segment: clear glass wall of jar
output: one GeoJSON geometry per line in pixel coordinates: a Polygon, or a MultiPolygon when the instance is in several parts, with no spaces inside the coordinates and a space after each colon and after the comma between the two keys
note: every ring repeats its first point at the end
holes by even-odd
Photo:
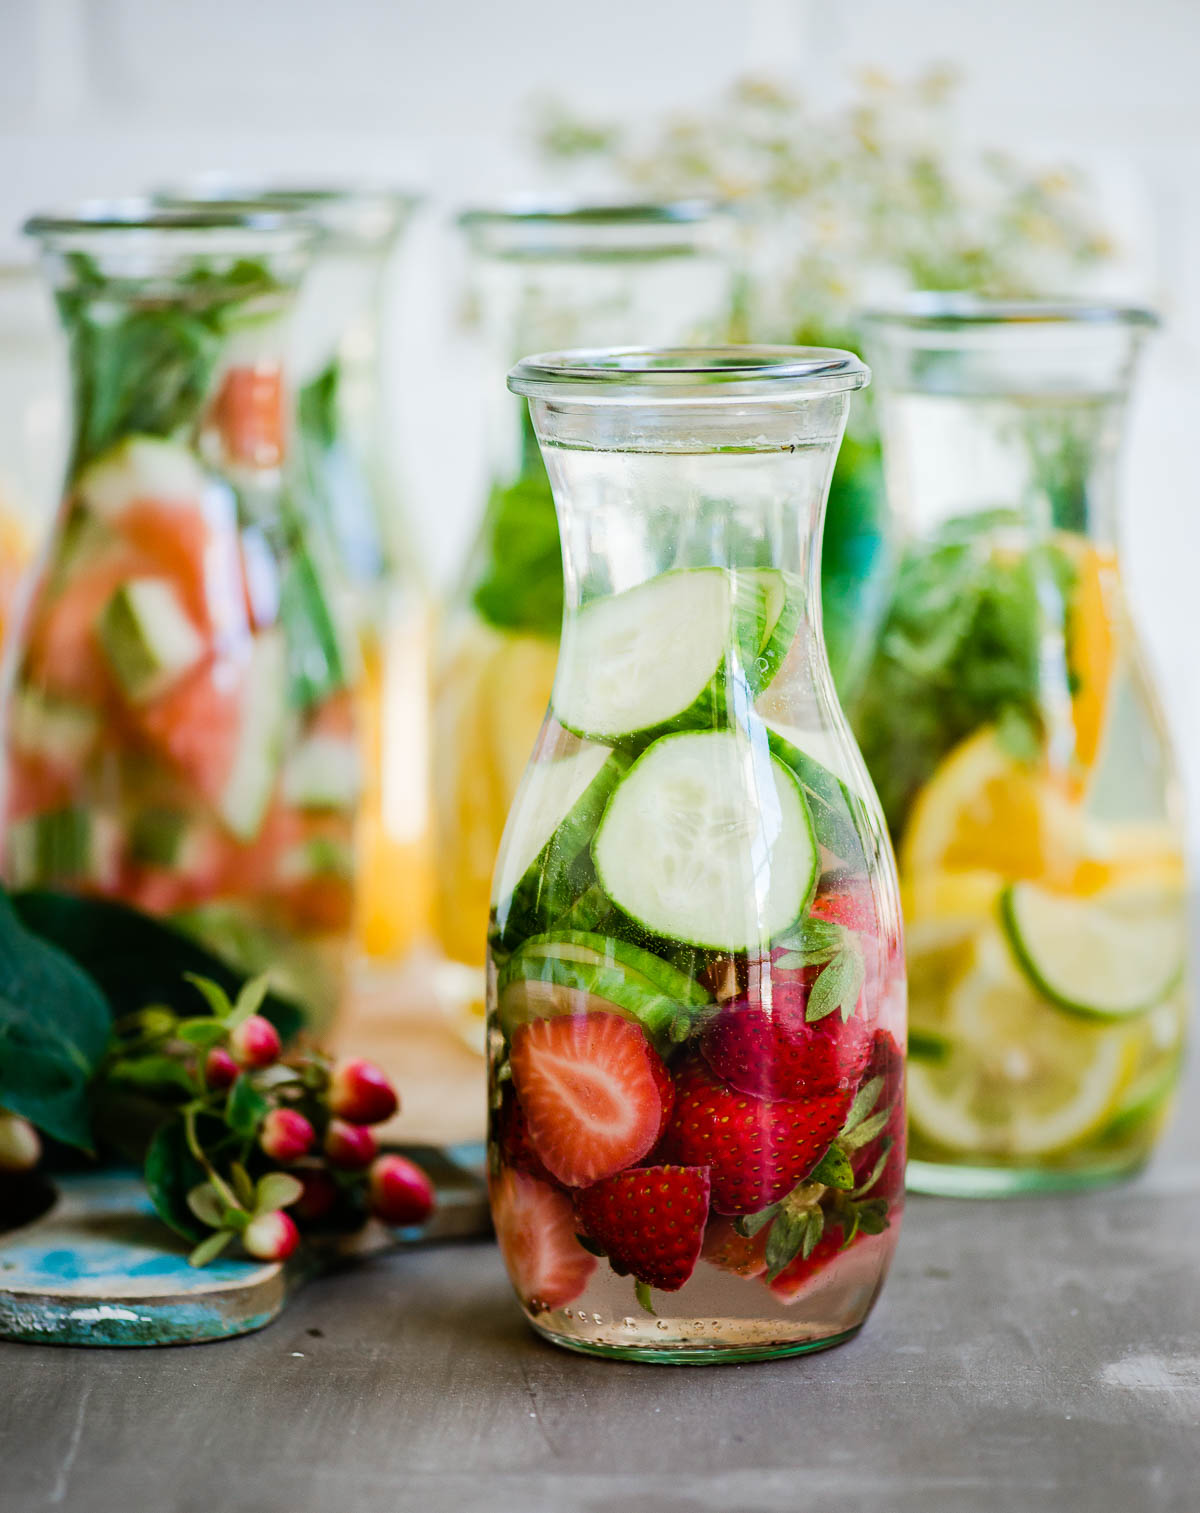
{"type": "Polygon", "coordinates": [[[72,438],[62,504],[19,639],[4,706],[5,872],[8,883],[121,901],[176,924],[246,971],[271,968],[276,987],[300,1002],[314,1028],[327,1024],[339,1002],[352,939],[357,807],[356,646],[341,625],[329,558],[284,486],[288,444],[287,327],[311,238],[292,218],[227,211],[182,212],[123,202],[34,218],[26,229],[39,240],[68,338],[73,394],[72,438]]]}
{"type": "Polygon", "coordinates": [[[950,1194],[981,1195],[1109,1181],[1144,1162],[1162,1128],[1180,1068],[1185,1017],[1185,882],[1177,787],[1167,736],[1131,624],[1121,581],[1117,536],[1117,459],[1133,365],[1153,318],[1144,311],[1070,304],[1008,304],[928,296],[868,317],[868,350],[880,389],[889,498],[898,518],[901,555],[877,646],[852,718],[887,815],[899,860],[911,972],[910,1186],[950,1194]]]}
{"type": "Polygon", "coordinates": [[[471,248],[470,299],[490,375],[485,403],[489,494],[478,534],[442,627],[434,677],[436,885],[437,934],[444,957],[444,992],[456,1023],[471,1044],[482,1046],[484,948],[493,865],[506,817],[545,711],[554,675],[563,604],[562,563],[552,495],[525,405],[503,390],[502,374],[524,352],[568,345],[714,340],[728,324],[734,280],[729,216],[713,205],[692,202],[660,205],[570,205],[519,203],[507,209],[469,211],[460,218],[471,248]]]}
{"type": "Polygon", "coordinates": [[[855,356],[826,348],[726,348],[568,352],[523,360],[509,379],[528,398],[561,518],[567,602],[552,702],[508,820],[496,872],[488,967],[491,1196],[499,1246],[528,1319],[555,1343],[600,1355],[665,1362],[754,1359],[835,1345],[861,1326],[884,1280],[903,1210],[905,998],[898,887],[881,814],[834,691],[820,624],[819,546],[825,495],[851,396],[869,377],[855,356]]]}
{"type": "Polygon", "coordinates": [[[383,360],[398,251],[419,199],[401,192],[351,187],[281,187],[243,185],[217,177],[159,196],[164,204],[199,204],[294,214],[319,232],[292,323],[291,365],[296,388],[297,488],[336,550],[346,587],[346,616],[358,626],[363,662],[360,727],[364,745],[361,848],[357,911],[360,946],[368,961],[382,967],[398,963],[431,935],[432,876],[430,846],[429,719],[430,595],[404,512],[398,460],[390,446],[383,360]]]}

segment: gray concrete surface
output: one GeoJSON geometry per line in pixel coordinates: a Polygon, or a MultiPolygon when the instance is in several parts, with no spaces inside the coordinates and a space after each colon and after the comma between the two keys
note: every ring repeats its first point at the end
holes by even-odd
{"type": "Polygon", "coordinates": [[[750,1513],[818,1509],[832,1513],[1197,1513],[1200,1497],[1200,1080],[1195,1065],[1161,1156],[1137,1183],[1093,1195],[983,1204],[912,1198],[895,1268],[877,1310],[858,1339],[827,1354],[760,1365],[671,1370],[582,1359],[541,1344],[520,1321],[492,1246],[469,1244],[386,1258],[309,1286],[264,1333],[217,1345],[120,1353],[0,1344],[0,1510],[4,1513],[377,1513],[750,1513]]]}

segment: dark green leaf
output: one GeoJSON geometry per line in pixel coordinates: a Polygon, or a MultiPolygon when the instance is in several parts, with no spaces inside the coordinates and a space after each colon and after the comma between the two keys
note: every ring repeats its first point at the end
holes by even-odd
{"type": "Polygon", "coordinates": [[[0,1106],[22,1115],[51,1137],[84,1150],[92,1150],[88,1097],[88,1081],[105,1053],[111,1020],[109,1007],[96,983],[62,952],[30,932],[4,895],[0,895],[0,1106]]]}
{"type": "Polygon", "coordinates": [[[230,1129],[236,1134],[248,1138],[254,1135],[270,1107],[269,1101],[255,1086],[249,1073],[242,1073],[237,1078],[230,1089],[226,1105],[225,1117],[230,1129]]]}
{"type": "MultiPolygon", "coordinates": [[[[203,1229],[197,1222],[188,1204],[188,1194],[207,1180],[205,1172],[189,1150],[182,1116],[176,1116],[160,1126],[152,1140],[145,1160],[144,1175],[150,1198],[159,1217],[180,1236],[194,1243],[203,1238],[203,1229]]],[[[197,1120],[198,1127],[211,1126],[213,1121],[197,1120]]]]}
{"type": "Polygon", "coordinates": [[[843,1150],[835,1143],[829,1149],[811,1172],[807,1179],[841,1191],[850,1191],[854,1186],[854,1173],[849,1159],[843,1150]]]}
{"type": "MultiPolygon", "coordinates": [[[[205,1014],[209,1006],[196,988],[182,980],[188,972],[217,982],[230,995],[236,997],[246,979],[217,956],[171,926],[124,905],[105,900],[38,890],[17,893],[11,901],[25,926],[69,956],[100,987],[116,1017],[137,1012],[149,1005],[169,1002],[185,1015],[205,1014]]],[[[272,993],[263,1005],[262,1013],[273,1022],[285,1041],[296,1035],[304,1021],[304,1010],[288,999],[272,993]]]]}

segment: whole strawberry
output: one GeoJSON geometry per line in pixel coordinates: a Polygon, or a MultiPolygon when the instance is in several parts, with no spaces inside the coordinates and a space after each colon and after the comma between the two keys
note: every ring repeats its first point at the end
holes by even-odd
{"type": "Polygon", "coordinates": [[[576,1195],[576,1211],[587,1236],[604,1250],[614,1271],[664,1291],[678,1291],[691,1275],[700,1254],[709,1207],[710,1183],[708,1169],[669,1165],[657,1165],[627,1170],[593,1185],[576,1195]]]}
{"type": "Polygon", "coordinates": [[[770,1101],[737,1091],[718,1080],[702,1055],[692,1055],[681,1063],[676,1074],[675,1101],[661,1149],[670,1159],[686,1165],[711,1167],[712,1208],[718,1213],[735,1215],[756,1212],[785,1196],[814,1169],[841,1128],[852,1101],[852,1090],[841,1090],[798,1101],[770,1101]]]}
{"type": "Polygon", "coordinates": [[[712,1070],[727,1085],[761,1099],[796,1100],[856,1086],[871,1054],[871,1034],[859,1013],[844,1022],[840,1013],[829,1014],[809,1025],[805,1014],[816,971],[810,970],[770,978],[770,999],[750,995],[729,1003],[702,1037],[702,1051],[712,1070]]]}

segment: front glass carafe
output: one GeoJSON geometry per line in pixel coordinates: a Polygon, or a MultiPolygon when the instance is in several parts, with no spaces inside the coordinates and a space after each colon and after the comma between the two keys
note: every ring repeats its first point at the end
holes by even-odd
{"type": "Polygon", "coordinates": [[[1185,883],[1178,799],[1167,738],[1128,617],[1115,540],[1116,459],[1132,365],[1150,316],[1118,309],[927,300],[870,318],[871,354],[881,393],[889,493],[902,539],[898,569],[863,693],[851,715],[898,853],[909,955],[912,1040],[909,1078],[911,1186],[939,1192],[978,1195],[1106,1181],[1143,1163],[1163,1125],[1179,1071],[1185,1016],[1185,883]]]}
{"type": "Polygon", "coordinates": [[[554,674],[563,600],[561,551],[551,491],[527,411],[497,380],[522,353],[564,346],[714,340],[727,322],[733,292],[728,217],[708,204],[567,207],[524,205],[511,211],[469,211],[462,220],[471,248],[471,300],[486,368],[487,502],[476,541],[442,626],[434,682],[435,915],[446,1002],[461,1033],[479,1049],[483,1038],[483,957],[492,869],[505,820],[548,701],[554,674]]]}
{"type": "Polygon", "coordinates": [[[5,873],[8,883],[121,902],[168,920],[247,972],[271,968],[276,988],[298,1000],[313,1027],[327,1023],[338,1003],[352,930],[358,778],[353,642],[341,631],[330,565],[286,492],[286,324],[307,254],[307,234],[285,219],[220,212],[186,213],[125,205],[33,221],[68,336],[73,387],[73,439],[60,512],[19,637],[4,703],[5,873]]]}
{"type": "Polygon", "coordinates": [[[559,511],[567,597],[553,697],[507,824],[496,868],[488,948],[489,1178],[496,1233],[516,1293],[534,1327],[559,1344],[596,1354],[655,1361],[713,1361],[798,1353],[839,1342],[861,1326],[883,1282],[903,1205],[905,990],[897,882],[881,814],[834,692],[819,622],[819,536],[829,476],[852,392],[868,379],[857,358],[823,349],[743,348],[571,352],[519,363],[509,382],[529,403],[559,511]]]}

